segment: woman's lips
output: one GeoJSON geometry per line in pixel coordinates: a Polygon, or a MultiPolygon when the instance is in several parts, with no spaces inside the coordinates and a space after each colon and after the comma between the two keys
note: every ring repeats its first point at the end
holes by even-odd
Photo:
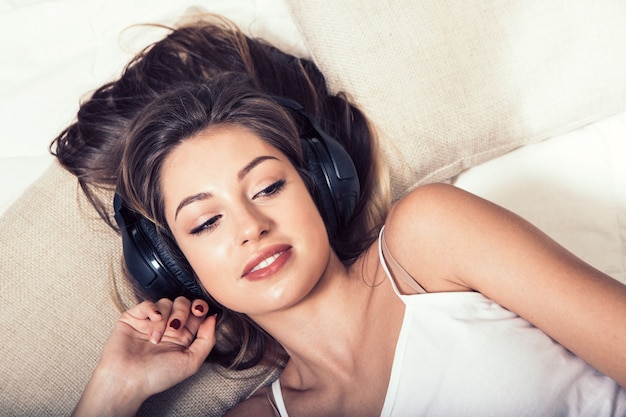
{"type": "Polygon", "coordinates": [[[260,280],[272,275],[279,271],[291,256],[291,246],[282,244],[269,247],[254,255],[245,267],[241,277],[250,280],[260,280]]]}

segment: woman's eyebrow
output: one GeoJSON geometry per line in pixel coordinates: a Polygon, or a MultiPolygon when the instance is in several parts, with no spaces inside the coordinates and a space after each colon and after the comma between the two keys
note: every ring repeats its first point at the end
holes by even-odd
{"type": "Polygon", "coordinates": [[[212,195],[213,194],[207,192],[203,192],[190,196],[189,196],[183,199],[178,206],[175,213],[175,221],[177,217],[177,216],[182,208],[194,202],[206,199],[211,197],[212,195]]]}
{"type": "MultiPolygon", "coordinates": [[[[269,159],[278,160],[276,157],[268,155],[264,155],[255,158],[247,164],[238,172],[237,177],[240,182],[244,177],[255,167],[264,161],[269,159]]],[[[213,196],[208,192],[202,192],[197,194],[189,196],[183,199],[178,206],[175,213],[175,221],[181,209],[190,204],[197,201],[204,200],[213,196]]]]}
{"type": "Polygon", "coordinates": [[[244,177],[255,167],[262,162],[269,159],[279,160],[276,157],[268,155],[263,155],[265,156],[260,156],[255,158],[240,170],[237,176],[239,181],[243,180],[244,177]]]}

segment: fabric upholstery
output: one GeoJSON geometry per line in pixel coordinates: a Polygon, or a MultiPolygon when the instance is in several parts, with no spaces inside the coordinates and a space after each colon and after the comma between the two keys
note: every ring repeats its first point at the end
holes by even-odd
{"type": "Polygon", "coordinates": [[[316,1],[286,0],[305,40],[308,49],[334,89],[346,91],[365,110],[379,131],[383,150],[390,163],[394,198],[399,197],[419,184],[446,180],[466,169],[525,144],[540,141],[626,109],[626,43],[626,3],[620,0],[594,1],[541,0],[488,2],[477,0],[459,2],[454,0],[400,1],[353,0],[349,1],[324,0],[316,1]]]}

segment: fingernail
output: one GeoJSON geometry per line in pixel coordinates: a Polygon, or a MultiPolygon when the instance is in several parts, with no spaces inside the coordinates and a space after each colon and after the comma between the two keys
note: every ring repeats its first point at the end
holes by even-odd
{"type": "Polygon", "coordinates": [[[176,330],[180,329],[181,323],[179,319],[175,319],[170,322],[170,327],[176,330]]]}
{"type": "Polygon", "coordinates": [[[194,307],[195,309],[196,310],[201,313],[204,313],[204,309],[205,310],[203,305],[202,305],[199,304],[194,307]]]}
{"type": "Polygon", "coordinates": [[[150,342],[153,344],[158,344],[160,340],[161,336],[161,332],[159,330],[155,329],[151,331],[150,338],[150,342]]]}

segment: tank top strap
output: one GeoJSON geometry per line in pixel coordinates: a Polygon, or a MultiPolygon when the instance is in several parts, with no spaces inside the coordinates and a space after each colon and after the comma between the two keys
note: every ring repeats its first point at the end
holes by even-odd
{"type": "Polygon", "coordinates": [[[399,291],[395,280],[398,279],[407,285],[419,294],[428,293],[400,264],[392,255],[385,241],[384,232],[385,227],[383,226],[380,231],[379,236],[379,254],[380,262],[385,272],[391,281],[395,292],[400,296],[402,295],[399,291]]]}
{"type": "Polygon", "coordinates": [[[268,399],[272,407],[277,414],[278,417],[289,417],[284,401],[281,388],[280,381],[281,380],[277,379],[272,383],[270,392],[268,395],[268,399]]]}

